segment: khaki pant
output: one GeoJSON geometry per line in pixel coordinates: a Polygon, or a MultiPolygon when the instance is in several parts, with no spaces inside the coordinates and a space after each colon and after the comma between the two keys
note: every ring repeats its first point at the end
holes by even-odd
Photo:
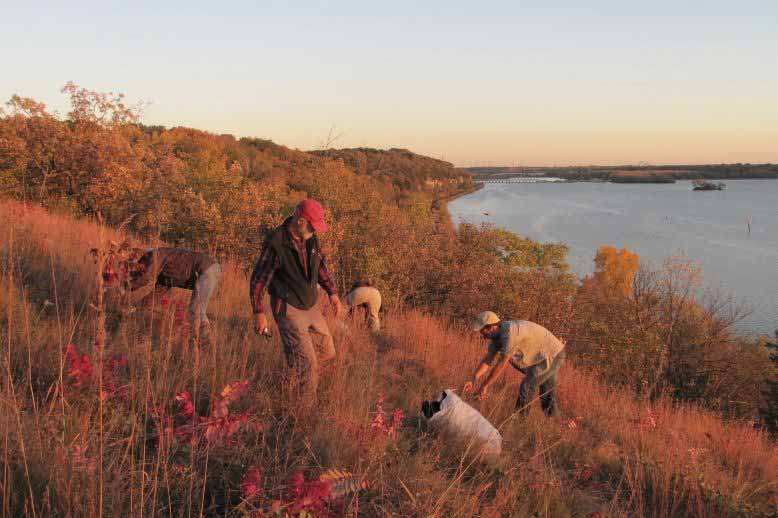
{"type": "Polygon", "coordinates": [[[296,376],[298,395],[310,401],[315,400],[317,392],[320,365],[332,360],[335,356],[334,343],[327,324],[318,305],[306,310],[296,308],[279,299],[271,299],[274,318],[277,324],[283,345],[284,354],[288,365],[294,372],[296,376]],[[317,334],[322,338],[321,343],[315,347],[312,334],[317,334]]]}

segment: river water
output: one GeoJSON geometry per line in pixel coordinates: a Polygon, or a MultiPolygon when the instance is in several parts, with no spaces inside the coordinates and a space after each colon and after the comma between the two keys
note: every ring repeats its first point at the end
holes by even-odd
{"type": "Polygon", "coordinates": [[[737,180],[726,182],[726,191],[694,192],[688,180],[669,184],[541,183],[488,184],[481,190],[450,202],[449,209],[454,222],[491,223],[542,242],[564,242],[570,247],[568,259],[573,271],[581,277],[594,270],[594,256],[601,245],[625,247],[639,254],[643,263],[658,269],[668,256],[681,253],[702,267],[702,287],[733,296],[739,304],[749,308],[751,312],[739,325],[741,330],[756,333],[771,333],[778,325],[778,180],[737,180]]]}

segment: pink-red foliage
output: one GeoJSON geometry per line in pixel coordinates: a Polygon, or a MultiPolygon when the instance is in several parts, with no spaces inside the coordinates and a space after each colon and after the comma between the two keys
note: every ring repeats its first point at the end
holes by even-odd
{"type": "Polygon", "coordinates": [[[263,428],[261,424],[253,422],[253,416],[252,412],[230,413],[229,404],[233,403],[246,391],[249,381],[243,380],[228,384],[219,395],[214,396],[211,414],[207,416],[199,416],[189,391],[184,391],[176,395],[174,400],[177,405],[176,414],[171,418],[165,419],[164,412],[158,417],[164,429],[170,426],[173,435],[176,439],[184,443],[193,444],[204,438],[208,443],[216,443],[231,438],[241,430],[248,429],[259,431],[263,428]]]}
{"type": "Polygon", "coordinates": [[[262,477],[258,468],[254,466],[250,466],[244,475],[240,486],[244,499],[250,499],[260,494],[262,490],[262,477]]]}
{"type": "Polygon", "coordinates": [[[231,382],[214,399],[211,415],[209,419],[202,419],[205,426],[204,436],[207,441],[212,442],[232,437],[237,432],[248,424],[249,420],[249,413],[230,414],[228,405],[237,400],[246,390],[248,386],[248,380],[231,382]]]}
{"type": "Polygon", "coordinates": [[[307,512],[318,517],[337,515],[342,511],[341,507],[345,496],[359,491],[368,487],[367,481],[347,471],[336,469],[329,469],[320,475],[318,479],[306,481],[304,474],[300,471],[293,473],[288,479],[282,494],[282,499],[274,501],[270,511],[279,515],[283,512],[285,516],[297,516],[307,512]]]}
{"type": "Polygon", "coordinates": [[[387,444],[387,440],[396,437],[405,417],[404,412],[398,408],[388,413],[384,406],[385,398],[381,393],[375,403],[375,410],[371,413],[372,421],[364,423],[358,423],[348,419],[342,419],[333,416],[329,417],[364,450],[368,450],[375,446],[379,447],[387,444]]]}
{"type": "Polygon", "coordinates": [[[316,516],[325,516],[329,514],[329,510],[327,505],[331,498],[331,483],[319,480],[306,481],[303,473],[298,471],[289,478],[287,486],[287,512],[294,516],[304,511],[312,513],[316,516]]]}
{"type": "Polygon", "coordinates": [[[196,442],[195,434],[197,425],[200,419],[196,412],[196,408],[188,391],[184,391],[175,396],[175,400],[178,404],[177,412],[170,423],[172,434],[179,441],[192,445],[196,442]]]}
{"type": "Polygon", "coordinates": [[[398,408],[393,411],[390,418],[384,408],[384,404],[385,398],[383,394],[379,394],[378,400],[376,402],[373,420],[370,424],[370,431],[373,437],[379,436],[391,437],[395,437],[398,429],[404,419],[404,414],[402,410],[398,408]]]}
{"type": "MultiPolygon", "coordinates": [[[[65,353],[65,359],[69,383],[75,388],[84,388],[92,386],[96,383],[94,366],[91,359],[88,355],[81,355],[74,344],[68,344],[65,353]]],[[[103,383],[99,395],[100,399],[104,401],[114,395],[126,396],[126,387],[120,384],[118,380],[120,370],[129,364],[125,355],[114,355],[103,362],[103,383]]]]}
{"type": "Polygon", "coordinates": [[[69,344],[66,349],[65,356],[68,372],[69,379],[73,386],[77,388],[88,385],[91,381],[93,370],[92,362],[88,355],[80,355],[74,344],[69,344]]]}

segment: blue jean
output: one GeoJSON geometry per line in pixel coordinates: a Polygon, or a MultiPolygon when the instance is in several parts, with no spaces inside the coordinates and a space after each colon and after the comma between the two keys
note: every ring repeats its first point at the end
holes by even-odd
{"type": "Polygon", "coordinates": [[[549,368],[545,370],[546,362],[542,362],[524,369],[518,369],[525,374],[525,376],[519,388],[519,395],[516,404],[516,410],[526,414],[529,410],[529,406],[533,400],[539,389],[541,406],[544,412],[550,416],[554,416],[558,415],[558,410],[555,393],[558,371],[564,362],[565,358],[565,353],[563,349],[557,355],[552,362],[549,368]]]}

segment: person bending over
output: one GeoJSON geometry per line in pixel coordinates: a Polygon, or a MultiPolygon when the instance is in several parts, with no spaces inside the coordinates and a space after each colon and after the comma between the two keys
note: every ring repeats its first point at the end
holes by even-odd
{"type": "Polygon", "coordinates": [[[351,314],[358,308],[364,308],[366,315],[366,320],[371,331],[376,332],[380,330],[380,322],[379,313],[382,304],[381,293],[368,281],[359,281],[353,284],[352,290],[347,295],[345,299],[346,304],[349,308],[351,314]]]}
{"type": "Polygon", "coordinates": [[[137,293],[156,286],[165,290],[172,288],[179,288],[192,291],[189,306],[189,319],[195,339],[199,339],[201,332],[208,336],[211,326],[207,314],[208,304],[217,287],[222,275],[220,264],[210,255],[180,248],[155,248],[142,252],[135,248],[129,259],[108,263],[103,274],[104,279],[109,287],[117,287],[137,293]]]}
{"type": "Polygon", "coordinates": [[[465,383],[461,392],[466,393],[473,391],[482,378],[486,377],[477,392],[478,397],[482,400],[488,397],[490,385],[502,374],[509,363],[515,368],[524,374],[516,404],[516,410],[526,413],[539,389],[541,406],[547,415],[554,416],[558,414],[555,390],[557,382],[558,371],[565,359],[564,343],[543,326],[526,320],[501,321],[494,312],[484,311],[477,316],[470,326],[471,330],[480,333],[488,342],[488,350],[474,374],[472,380],[465,383]]]}

